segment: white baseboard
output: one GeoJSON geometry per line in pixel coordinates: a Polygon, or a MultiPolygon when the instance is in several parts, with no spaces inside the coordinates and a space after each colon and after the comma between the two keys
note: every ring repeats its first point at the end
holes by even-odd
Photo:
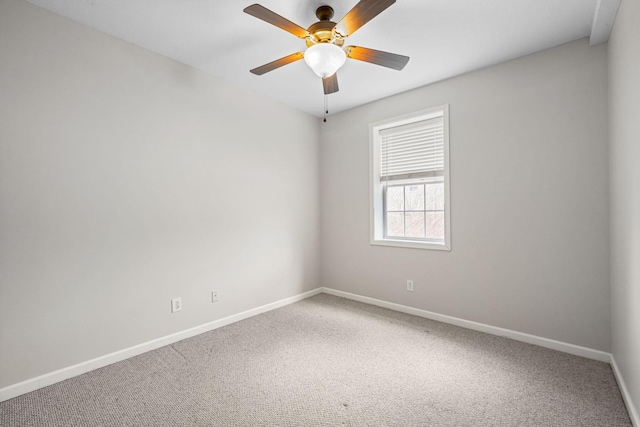
{"type": "Polygon", "coordinates": [[[38,389],[129,358],[218,328],[269,311],[291,304],[321,293],[321,287],[313,290],[245,311],[195,327],[156,339],[115,352],[80,363],[15,384],[0,389],[0,402],[7,400],[38,389]]]}
{"type": "Polygon", "coordinates": [[[625,404],[633,425],[635,427],[640,427],[640,417],[637,411],[626,386],[625,382],[613,355],[612,353],[611,358],[611,364],[614,374],[619,386],[625,404]]]}
{"type": "Polygon", "coordinates": [[[511,330],[440,314],[424,310],[359,295],[328,288],[322,288],[322,292],[333,295],[409,314],[433,320],[499,336],[505,337],[519,341],[544,347],[575,355],[609,363],[610,361],[610,353],[528,334],[511,330]]]}

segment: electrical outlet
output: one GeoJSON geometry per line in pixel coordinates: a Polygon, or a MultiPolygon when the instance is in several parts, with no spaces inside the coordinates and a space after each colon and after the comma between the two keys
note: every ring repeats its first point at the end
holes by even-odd
{"type": "Polygon", "coordinates": [[[214,303],[219,301],[218,296],[218,291],[212,291],[211,296],[211,302],[214,303]]]}
{"type": "Polygon", "coordinates": [[[413,280],[407,280],[407,290],[410,291],[414,291],[414,285],[413,280]]]}
{"type": "Polygon", "coordinates": [[[175,298],[171,300],[171,312],[174,313],[181,310],[182,309],[181,298],[175,298]]]}

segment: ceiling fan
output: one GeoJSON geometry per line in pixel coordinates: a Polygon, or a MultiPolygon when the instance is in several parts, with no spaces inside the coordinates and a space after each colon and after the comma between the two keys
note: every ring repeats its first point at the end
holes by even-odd
{"type": "Polygon", "coordinates": [[[320,6],[316,11],[316,15],[319,21],[313,24],[307,29],[303,28],[259,4],[254,4],[245,8],[244,12],[284,30],[304,40],[307,46],[306,51],[297,52],[250,70],[252,74],[261,75],[304,58],[307,64],[322,80],[325,95],[337,92],[338,88],[337,71],[345,62],[349,58],[367,62],[401,71],[409,60],[409,57],[357,46],[343,46],[345,39],[351,35],[369,21],[393,4],[397,0],[361,0],[337,23],[330,21],[335,11],[329,6],[320,6]]]}

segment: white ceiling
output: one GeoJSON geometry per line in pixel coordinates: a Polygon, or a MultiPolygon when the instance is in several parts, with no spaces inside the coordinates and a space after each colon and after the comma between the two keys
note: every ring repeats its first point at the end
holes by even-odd
{"type": "MultiPolygon", "coordinates": [[[[403,71],[397,71],[350,59],[338,73],[340,91],[329,96],[330,113],[335,113],[404,91],[582,38],[590,36],[595,12],[603,0],[399,0],[352,35],[345,43],[411,56],[410,61],[403,71]]],[[[304,50],[304,41],[278,28],[244,13],[243,9],[257,0],[219,0],[28,0],[34,4],[145,48],[243,86],[313,115],[322,116],[324,99],[321,80],[301,60],[261,76],[252,75],[249,70],[294,52],[304,50]]],[[[337,22],[356,4],[358,0],[259,0],[262,5],[305,28],[316,21],[315,8],[327,4],[335,9],[333,21],[337,22]]]]}

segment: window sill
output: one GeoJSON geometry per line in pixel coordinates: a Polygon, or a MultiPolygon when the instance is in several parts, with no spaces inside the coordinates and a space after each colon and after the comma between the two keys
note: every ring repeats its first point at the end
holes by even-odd
{"type": "Polygon", "coordinates": [[[427,242],[404,240],[382,239],[371,239],[371,245],[387,246],[417,249],[438,250],[451,251],[451,246],[444,243],[427,242]]]}

